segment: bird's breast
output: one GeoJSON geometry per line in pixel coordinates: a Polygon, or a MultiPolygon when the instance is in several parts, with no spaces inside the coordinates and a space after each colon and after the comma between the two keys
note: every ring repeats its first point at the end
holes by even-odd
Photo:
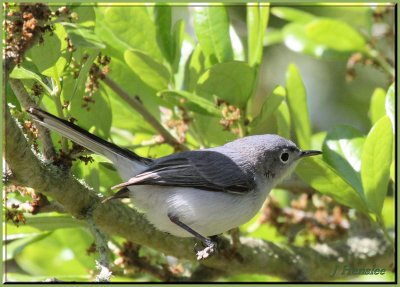
{"type": "Polygon", "coordinates": [[[149,221],[158,229],[172,234],[176,236],[185,237],[191,236],[189,233],[176,225],[169,220],[168,213],[178,217],[178,219],[199,233],[205,236],[217,235],[239,226],[247,222],[255,216],[262,206],[270,190],[266,186],[252,190],[243,194],[233,194],[225,192],[206,191],[194,188],[179,188],[147,186],[147,187],[132,188],[134,200],[144,211],[149,221]]]}

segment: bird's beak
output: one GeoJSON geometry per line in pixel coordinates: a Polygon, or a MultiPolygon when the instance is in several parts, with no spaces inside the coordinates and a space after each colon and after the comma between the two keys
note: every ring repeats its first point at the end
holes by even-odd
{"type": "Polygon", "coordinates": [[[301,151],[300,156],[301,158],[306,157],[318,155],[322,154],[322,152],[321,151],[313,150],[304,150],[306,151],[301,151]]]}

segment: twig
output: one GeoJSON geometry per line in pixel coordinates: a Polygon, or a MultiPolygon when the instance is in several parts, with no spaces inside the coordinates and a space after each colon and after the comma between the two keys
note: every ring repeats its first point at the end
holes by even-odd
{"type": "Polygon", "coordinates": [[[162,266],[158,266],[151,262],[151,260],[146,256],[140,256],[140,251],[142,246],[134,243],[130,241],[126,241],[122,247],[118,248],[115,253],[119,257],[115,264],[120,267],[117,273],[120,273],[121,267],[124,271],[125,275],[132,276],[136,276],[141,273],[146,273],[162,281],[167,282],[171,282],[180,281],[181,277],[176,276],[169,268],[168,264],[159,264],[162,266]]]}
{"type": "Polygon", "coordinates": [[[230,235],[232,240],[232,244],[233,250],[237,250],[239,247],[241,243],[240,242],[240,229],[238,228],[233,228],[235,229],[231,229],[229,232],[230,235]]]}
{"type": "Polygon", "coordinates": [[[112,273],[109,268],[109,257],[108,240],[107,236],[94,221],[92,215],[95,205],[91,205],[86,211],[86,217],[88,224],[89,228],[91,231],[95,239],[96,249],[99,254],[99,261],[96,260],[96,267],[100,272],[96,275],[95,282],[109,282],[112,275],[112,273]]]}
{"type": "Polygon", "coordinates": [[[51,212],[66,213],[64,206],[58,202],[53,200],[54,201],[50,201],[48,204],[41,206],[40,207],[40,213],[51,212]]]}
{"type": "MultiPolygon", "coordinates": [[[[21,80],[17,79],[9,79],[9,83],[17,98],[25,110],[31,107],[37,108],[38,107],[34,100],[30,96],[26,90],[21,80]]],[[[49,130],[44,127],[40,125],[36,125],[39,132],[39,136],[43,144],[43,154],[46,159],[52,159],[56,157],[56,153],[50,134],[49,130]]]]}
{"type": "Polygon", "coordinates": [[[179,281],[179,277],[176,276],[166,268],[159,268],[155,266],[154,266],[144,257],[133,258],[133,264],[143,272],[145,272],[164,282],[174,282],[179,281]]]}
{"type": "Polygon", "coordinates": [[[103,264],[99,262],[101,261],[96,261],[96,269],[100,270],[99,274],[96,277],[95,282],[109,282],[112,275],[112,273],[108,267],[108,265],[101,265],[103,264]]]}
{"type": "Polygon", "coordinates": [[[130,95],[125,91],[115,82],[109,77],[105,75],[103,82],[109,86],[112,90],[129,104],[133,108],[139,113],[140,113],[147,122],[164,138],[165,142],[172,146],[175,150],[186,151],[189,149],[185,145],[177,141],[159,122],[143,105],[137,98],[130,95]]]}
{"type": "Polygon", "coordinates": [[[381,56],[379,52],[371,48],[367,48],[366,51],[366,55],[371,59],[375,61],[388,75],[394,79],[395,75],[395,71],[393,67],[387,62],[385,58],[381,56]]]}

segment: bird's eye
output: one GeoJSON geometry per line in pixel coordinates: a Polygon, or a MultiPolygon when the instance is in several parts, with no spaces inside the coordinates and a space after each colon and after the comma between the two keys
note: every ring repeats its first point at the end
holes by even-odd
{"type": "Polygon", "coordinates": [[[288,161],[289,157],[289,153],[287,152],[283,152],[280,156],[280,160],[284,163],[286,163],[288,161]]]}

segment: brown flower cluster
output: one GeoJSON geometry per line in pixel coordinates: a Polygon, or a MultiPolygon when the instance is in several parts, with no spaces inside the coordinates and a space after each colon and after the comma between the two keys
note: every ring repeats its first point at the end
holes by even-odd
{"type": "Polygon", "coordinates": [[[84,162],[86,166],[88,163],[94,162],[94,159],[89,155],[82,155],[88,151],[85,148],[73,142],[72,143],[72,148],[71,148],[66,151],[61,150],[63,149],[59,149],[59,152],[56,158],[53,159],[53,164],[62,167],[70,168],[72,167],[72,163],[78,159],[83,162],[84,162]]]}
{"type": "Polygon", "coordinates": [[[36,82],[32,85],[31,90],[31,92],[32,96],[37,97],[39,97],[43,94],[44,90],[43,86],[37,82],[36,82]]]}
{"type": "Polygon", "coordinates": [[[6,18],[3,24],[6,32],[5,43],[5,57],[13,60],[14,64],[19,65],[22,61],[25,51],[38,39],[39,43],[43,41],[43,34],[47,31],[52,31],[53,27],[48,22],[51,18],[52,15],[50,10],[47,5],[39,3],[34,4],[19,4],[11,9],[9,5],[4,4],[4,9],[6,12],[6,18]]]}
{"type": "Polygon", "coordinates": [[[262,212],[259,222],[263,223],[267,222],[277,228],[278,232],[286,237],[289,243],[293,243],[300,232],[306,239],[306,243],[309,239],[319,242],[323,242],[327,240],[333,240],[339,238],[345,234],[350,227],[349,219],[347,214],[348,210],[344,207],[339,205],[335,205],[330,197],[317,195],[301,194],[299,197],[291,201],[291,207],[281,207],[277,200],[270,196],[267,200],[262,212]]]}
{"type": "Polygon", "coordinates": [[[176,274],[179,274],[183,272],[183,266],[177,266],[171,267],[167,264],[157,262],[157,258],[153,258],[149,256],[144,255],[140,252],[142,247],[129,241],[123,243],[122,251],[121,249],[117,254],[119,257],[114,262],[115,265],[123,269],[124,275],[128,275],[127,274],[135,276],[135,274],[141,275],[145,273],[149,274],[163,281],[169,281],[174,278],[176,274]]]}
{"type": "Polygon", "coordinates": [[[223,117],[220,121],[219,123],[223,126],[224,130],[229,130],[235,134],[238,135],[240,134],[239,123],[239,121],[241,117],[241,112],[239,108],[226,102],[222,100],[218,100],[217,105],[222,108],[221,112],[223,117]]]}
{"type": "Polygon", "coordinates": [[[5,189],[6,197],[4,203],[6,206],[6,221],[12,221],[15,225],[19,226],[20,222],[25,224],[26,220],[24,214],[25,213],[30,213],[34,215],[40,212],[41,208],[49,205],[50,203],[47,197],[40,193],[36,193],[33,189],[13,184],[9,184],[5,189]],[[8,200],[8,195],[13,193],[18,194],[27,200],[23,202],[19,200],[14,201],[13,200],[11,204],[7,204],[8,200]]]}
{"type": "Polygon", "coordinates": [[[94,103],[95,101],[93,98],[94,94],[98,91],[100,86],[99,81],[105,78],[106,74],[110,72],[109,65],[111,59],[110,57],[103,55],[99,53],[95,61],[92,65],[90,69],[88,78],[86,82],[85,89],[85,95],[83,96],[83,100],[82,107],[90,111],[90,103],[94,103]]]}
{"type": "Polygon", "coordinates": [[[192,120],[192,119],[189,115],[187,110],[180,106],[178,106],[177,118],[174,117],[173,113],[163,113],[169,115],[169,118],[165,120],[165,123],[168,128],[171,129],[175,130],[177,137],[179,143],[184,143],[186,140],[186,133],[189,127],[188,126],[192,120]]]}
{"type": "MultiPolygon", "coordinates": [[[[375,49],[376,54],[389,64],[392,68],[394,65],[393,59],[389,57],[385,56],[384,52],[385,48],[381,47],[382,43],[380,43],[383,38],[385,40],[392,46],[395,39],[395,33],[393,19],[392,15],[393,11],[392,7],[378,6],[372,9],[372,19],[370,35],[368,44],[370,49],[375,49]]],[[[357,64],[378,68],[382,65],[375,59],[370,58],[372,57],[367,57],[361,53],[353,53],[349,58],[347,63],[346,76],[346,81],[350,82],[354,80],[356,76],[356,70],[355,68],[357,64]]],[[[394,79],[390,79],[391,83],[394,79]]]]}
{"type": "Polygon", "coordinates": [[[13,204],[11,208],[12,209],[6,209],[6,215],[5,213],[6,221],[12,221],[17,227],[21,223],[25,224],[26,220],[23,211],[18,210],[19,206],[18,204],[13,204]]]}
{"type": "Polygon", "coordinates": [[[38,154],[39,151],[38,144],[37,140],[39,132],[35,125],[34,125],[32,121],[28,120],[25,120],[22,126],[23,129],[34,149],[38,154]]]}
{"type": "Polygon", "coordinates": [[[362,55],[362,53],[353,53],[349,58],[347,62],[346,71],[346,81],[349,82],[353,81],[356,77],[356,69],[355,69],[357,64],[361,64],[366,66],[370,66],[373,65],[377,66],[377,62],[375,64],[373,60],[362,55]]]}
{"type": "MultiPolygon", "coordinates": [[[[15,203],[10,204],[12,205],[5,206],[5,217],[6,221],[10,221],[13,222],[17,227],[21,223],[25,224],[26,221],[23,210],[21,210],[20,205],[17,200],[17,202],[15,203]]],[[[20,196],[29,196],[31,192],[26,187],[20,186],[14,184],[10,184],[4,188],[5,196],[6,194],[5,199],[3,204],[6,205],[8,199],[8,195],[12,193],[18,193],[22,195],[20,196]]]]}
{"type": "Polygon", "coordinates": [[[133,243],[129,241],[123,243],[122,251],[121,249],[118,254],[119,258],[118,258],[114,261],[115,265],[119,266],[124,269],[124,272],[130,273],[134,272],[135,261],[137,261],[139,257],[139,254],[140,246],[133,243]]]}
{"type": "Polygon", "coordinates": [[[34,215],[40,212],[41,207],[49,205],[50,203],[47,197],[44,195],[40,193],[35,193],[33,192],[31,196],[32,196],[32,201],[30,202],[31,208],[32,206],[31,213],[34,215]]]}

